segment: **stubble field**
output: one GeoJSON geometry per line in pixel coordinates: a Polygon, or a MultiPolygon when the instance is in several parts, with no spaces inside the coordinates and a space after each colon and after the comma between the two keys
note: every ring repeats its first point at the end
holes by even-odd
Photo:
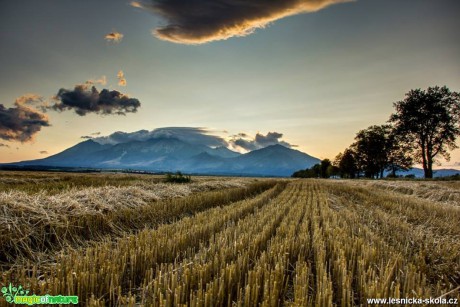
{"type": "MultiPolygon", "coordinates": [[[[302,180],[200,177],[187,184],[165,184],[160,176],[103,174],[2,173],[0,179],[0,286],[11,284],[19,285],[37,295],[77,295],[81,305],[100,306],[366,306],[371,298],[434,298],[459,299],[460,271],[460,185],[451,182],[311,180],[302,180]]],[[[0,305],[10,305],[0,297],[0,305]]]]}

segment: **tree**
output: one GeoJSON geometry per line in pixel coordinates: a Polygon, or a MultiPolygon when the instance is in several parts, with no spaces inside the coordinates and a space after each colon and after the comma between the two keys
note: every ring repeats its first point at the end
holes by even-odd
{"type": "Polygon", "coordinates": [[[393,145],[392,130],[390,125],[382,125],[380,126],[374,125],[358,132],[355,138],[355,143],[351,145],[354,150],[357,163],[359,170],[363,172],[366,177],[371,178],[378,177],[382,178],[385,169],[388,165],[389,155],[393,145]]]}
{"type": "Polygon", "coordinates": [[[432,167],[440,155],[449,161],[450,157],[448,150],[452,150],[458,147],[455,142],[460,133],[460,94],[456,92],[451,92],[446,86],[442,87],[434,86],[436,87],[429,87],[426,91],[420,89],[412,90],[407,93],[404,100],[394,103],[396,113],[392,114],[389,121],[394,124],[397,135],[400,136],[402,141],[413,150],[412,155],[415,161],[422,163],[424,171],[425,178],[433,178],[433,172],[432,167]]]}
{"type": "Polygon", "coordinates": [[[356,159],[356,154],[352,149],[348,148],[344,151],[343,155],[341,152],[335,159],[335,163],[337,167],[338,166],[341,178],[348,178],[352,179],[356,177],[358,170],[356,159]]]}
{"type": "Polygon", "coordinates": [[[291,176],[291,177],[298,178],[329,178],[330,174],[331,161],[328,159],[324,159],[319,163],[314,165],[310,168],[304,169],[306,170],[301,170],[294,172],[291,176]]]}
{"type": "Polygon", "coordinates": [[[334,178],[340,175],[340,171],[339,167],[336,166],[332,164],[327,168],[327,178],[333,177],[334,178]]]}
{"type": "Polygon", "coordinates": [[[320,164],[316,164],[310,168],[308,168],[304,170],[300,170],[293,173],[291,177],[298,178],[318,178],[320,175],[320,164]]]}
{"type": "Polygon", "coordinates": [[[329,168],[332,164],[330,160],[328,159],[322,159],[320,165],[320,177],[323,178],[329,178],[328,168],[329,170],[329,168]]]}
{"type": "Polygon", "coordinates": [[[389,136],[390,138],[390,147],[388,153],[388,159],[386,169],[392,173],[389,176],[396,178],[396,172],[400,170],[406,171],[410,169],[413,165],[413,161],[411,153],[411,148],[406,145],[401,139],[401,137],[397,134],[394,128],[389,136]]]}

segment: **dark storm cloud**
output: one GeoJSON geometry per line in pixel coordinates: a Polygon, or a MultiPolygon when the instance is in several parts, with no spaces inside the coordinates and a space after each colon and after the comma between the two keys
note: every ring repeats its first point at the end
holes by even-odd
{"type": "Polygon", "coordinates": [[[227,39],[236,36],[245,36],[253,33],[256,29],[265,27],[272,22],[285,17],[308,12],[314,12],[333,4],[345,2],[350,0],[274,0],[270,1],[264,0],[149,0],[131,2],[132,6],[149,10],[163,17],[167,22],[166,26],[154,29],[153,34],[161,39],[178,43],[191,44],[199,44],[211,41],[227,39]]]}
{"type": "Polygon", "coordinates": [[[112,91],[105,89],[98,91],[94,85],[90,87],[87,83],[82,85],[78,85],[72,90],[61,88],[55,98],[58,102],[48,107],[48,109],[52,109],[57,111],[74,110],[78,115],[83,116],[89,113],[94,113],[104,115],[116,114],[119,115],[126,115],[126,113],[135,113],[140,106],[139,100],[134,98],[130,98],[126,95],[114,90],[112,91]]]}
{"type": "Polygon", "coordinates": [[[260,149],[271,145],[275,145],[279,144],[289,148],[296,146],[281,140],[283,134],[276,132],[269,132],[265,135],[257,133],[254,139],[250,138],[246,133],[240,133],[236,135],[231,138],[230,143],[235,147],[250,151],[260,149]]]}
{"type": "Polygon", "coordinates": [[[149,139],[170,138],[174,138],[186,142],[194,144],[199,144],[212,147],[227,146],[228,144],[222,137],[210,134],[213,132],[206,128],[194,127],[169,127],[167,128],[159,128],[151,131],[145,130],[129,133],[119,131],[105,137],[94,138],[94,141],[104,144],[116,144],[134,141],[144,141],[149,139]]]}
{"type": "Polygon", "coordinates": [[[13,107],[9,108],[6,107],[2,104],[0,104],[0,139],[11,141],[27,142],[32,141],[37,133],[44,127],[50,126],[49,120],[47,115],[34,108],[32,105],[42,103],[42,98],[36,95],[25,95],[16,99],[13,107]]]}

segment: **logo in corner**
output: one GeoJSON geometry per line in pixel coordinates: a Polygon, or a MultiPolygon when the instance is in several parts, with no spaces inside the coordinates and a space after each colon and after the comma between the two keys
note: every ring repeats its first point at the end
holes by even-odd
{"type": "Polygon", "coordinates": [[[30,291],[25,289],[20,285],[18,287],[14,286],[10,282],[9,286],[5,286],[1,288],[1,292],[6,301],[13,304],[20,305],[29,305],[27,306],[36,305],[53,305],[57,304],[61,305],[66,304],[78,304],[79,296],[64,296],[60,295],[56,296],[46,295],[42,296],[32,295],[28,295],[30,291]]]}
{"type": "Polygon", "coordinates": [[[28,294],[30,290],[26,290],[20,285],[17,287],[12,286],[11,282],[8,287],[2,287],[1,292],[3,295],[3,296],[8,303],[14,303],[15,297],[18,296],[24,296],[28,294]]]}

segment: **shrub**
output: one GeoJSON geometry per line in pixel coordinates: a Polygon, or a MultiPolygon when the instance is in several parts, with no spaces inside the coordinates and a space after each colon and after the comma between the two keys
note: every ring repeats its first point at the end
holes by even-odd
{"type": "Polygon", "coordinates": [[[187,183],[191,182],[191,176],[184,175],[180,172],[176,172],[178,173],[172,174],[170,173],[166,174],[166,182],[175,183],[187,183]]]}

